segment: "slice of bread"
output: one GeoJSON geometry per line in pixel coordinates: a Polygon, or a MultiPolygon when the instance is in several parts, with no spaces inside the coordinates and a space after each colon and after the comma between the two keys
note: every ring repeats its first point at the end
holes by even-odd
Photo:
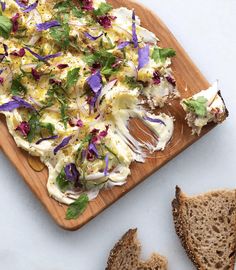
{"type": "Polygon", "coordinates": [[[236,247],[236,190],[221,190],[190,197],[183,193],[179,187],[176,187],[176,198],[172,201],[173,211],[173,215],[176,232],[180,239],[189,257],[195,265],[198,270],[234,270],[236,247]]]}
{"type": "Polygon", "coordinates": [[[167,260],[163,257],[156,253],[152,255],[150,259],[145,262],[140,260],[141,251],[141,247],[140,243],[137,238],[137,229],[130,229],[130,230],[123,235],[123,236],[114,247],[111,251],[108,260],[106,270],[167,270],[167,260]]]}

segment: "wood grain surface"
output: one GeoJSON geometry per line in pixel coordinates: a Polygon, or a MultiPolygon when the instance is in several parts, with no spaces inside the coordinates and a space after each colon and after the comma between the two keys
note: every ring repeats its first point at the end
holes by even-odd
{"type": "MultiPolygon", "coordinates": [[[[50,197],[47,192],[46,185],[48,173],[46,168],[34,170],[32,168],[32,159],[29,166],[27,153],[17,147],[12,137],[9,133],[6,126],[4,116],[0,117],[0,142],[1,148],[17,169],[27,184],[46,208],[58,225],[67,230],[74,230],[78,229],[100,213],[106,208],[117,200],[178,154],[200,138],[191,134],[191,130],[186,126],[185,114],[179,104],[179,100],[175,100],[164,109],[175,117],[175,130],[173,138],[167,147],[163,152],[157,152],[147,158],[145,164],[135,163],[131,164],[131,175],[128,179],[126,185],[108,190],[103,190],[96,199],[90,202],[89,206],[83,214],[76,220],[65,220],[66,206],[60,204],[50,197]]],[[[173,61],[173,68],[178,87],[182,97],[186,97],[191,96],[202,89],[205,89],[210,85],[194,64],[173,35],[159,18],[152,12],[137,2],[130,0],[110,0],[109,2],[115,7],[125,6],[131,9],[135,9],[137,15],[141,18],[142,26],[155,33],[160,38],[160,46],[167,47],[171,47],[176,50],[177,54],[173,61]]],[[[140,137],[144,136],[139,129],[136,120],[133,120],[131,124],[132,131],[140,137]]],[[[202,136],[214,127],[214,125],[210,125],[203,129],[202,136]]],[[[39,161],[36,158],[36,165],[39,161]]],[[[35,167],[40,168],[40,166],[35,167]]]]}

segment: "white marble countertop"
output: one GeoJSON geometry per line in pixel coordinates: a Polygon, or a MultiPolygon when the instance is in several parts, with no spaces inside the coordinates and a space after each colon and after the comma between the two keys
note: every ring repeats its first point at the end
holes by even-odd
{"type": "Polygon", "coordinates": [[[64,231],[55,224],[36,198],[31,192],[9,161],[0,152],[0,177],[1,185],[0,208],[0,268],[8,270],[65,270],[69,269],[90,270],[104,270],[109,251],[115,243],[127,229],[138,226],[140,239],[143,244],[143,257],[145,258],[153,251],[157,251],[169,258],[169,270],[189,270],[194,268],[186,256],[175,234],[171,213],[171,202],[177,184],[190,194],[208,191],[210,189],[235,187],[236,183],[236,73],[235,65],[236,55],[236,37],[235,33],[236,23],[236,0],[181,0],[139,0],[158,14],[171,30],[210,82],[219,79],[222,92],[230,112],[230,117],[223,125],[219,126],[140,185],[80,230],[75,232],[64,231]]]}

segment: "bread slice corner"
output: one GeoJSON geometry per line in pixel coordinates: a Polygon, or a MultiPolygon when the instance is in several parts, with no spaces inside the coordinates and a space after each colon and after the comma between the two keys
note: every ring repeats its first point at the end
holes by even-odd
{"type": "Polygon", "coordinates": [[[176,231],[187,254],[198,270],[234,270],[236,247],[236,190],[220,190],[210,192],[196,196],[187,196],[177,185],[176,190],[176,196],[172,203],[173,213],[173,217],[176,231]]]}

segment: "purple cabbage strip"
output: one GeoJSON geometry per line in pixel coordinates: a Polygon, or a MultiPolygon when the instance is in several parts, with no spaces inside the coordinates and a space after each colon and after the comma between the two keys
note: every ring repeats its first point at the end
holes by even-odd
{"type": "Polygon", "coordinates": [[[4,54],[0,54],[0,62],[2,62],[7,55],[8,57],[8,46],[5,44],[3,44],[4,52],[4,54]]]}
{"type": "Polygon", "coordinates": [[[58,137],[58,135],[53,135],[53,136],[42,138],[37,141],[36,144],[37,145],[44,141],[57,139],[58,137]]]}
{"type": "Polygon", "coordinates": [[[8,111],[10,112],[14,110],[15,109],[20,108],[24,108],[32,110],[36,111],[35,110],[35,108],[29,103],[25,101],[21,98],[17,96],[13,96],[12,98],[13,100],[1,105],[0,107],[0,111],[8,111]]]}
{"type": "Polygon", "coordinates": [[[156,119],[146,116],[142,118],[145,120],[153,123],[158,123],[163,125],[166,126],[165,122],[160,119],[156,119]]]}
{"type": "Polygon", "coordinates": [[[140,48],[138,50],[138,62],[139,62],[138,66],[138,70],[139,70],[144,67],[149,63],[150,55],[150,49],[149,45],[144,46],[146,47],[140,48]]]}
{"type": "Polygon", "coordinates": [[[90,39],[91,41],[95,41],[104,35],[103,34],[102,32],[99,36],[94,37],[96,36],[93,36],[87,32],[84,33],[84,34],[86,38],[90,39]]]}
{"type": "Polygon", "coordinates": [[[28,7],[19,0],[14,0],[20,7],[25,9],[26,8],[28,7]]]}
{"type": "Polygon", "coordinates": [[[54,151],[54,155],[56,155],[59,150],[68,145],[68,144],[72,138],[72,135],[69,136],[64,138],[60,144],[54,148],[53,153],[54,151]]]}
{"type": "Polygon", "coordinates": [[[49,28],[60,26],[61,24],[56,20],[51,20],[53,21],[49,21],[44,23],[36,24],[37,31],[41,31],[51,29],[49,28]]]}
{"type": "Polygon", "coordinates": [[[105,163],[106,165],[104,171],[104,175],[107,176],[108,174],[109,158],[109,157],[108,153],[105,157],[105,163]]]}
{"type": "Polygon", "coordinates": [[[1,6],[1,10],[4,12],[6,8],[6,3],[1,1],[0,2],[1,6]]]}
{"type": "Polygon", "coordinates": [[[25,47],[26,51],[27,50],[34,56],[39,60],[42,61],[47,61],[49,59],[55,58],[61,56],[62,54],[62,52],[59,52],[55,54],[44,56],[42,56],[38,54],[33,51],[28,47],[25,47]]]}
{"type": "Polygon", "coordinates": [[[22,11],[25,13],[29,12],[33,10],[37,7],[38,3],[38,1],[36,1],[36,2],[30,5],[25,9],[22,11]]]}
{"type": "Polygon", "coordinates": [[[135,13],[133,10],[132,19],[132,38],[134,46],[134,48],[137,48],[138,46],[138,39],[136,29],[135,13]]]}
{"type": "Polygon", "coordinates": [[[123,41],[125,42],[121,42],[118,46],[117,48],[120,50],[121,50],[130,45],[131,44],[133,43],[129,41],[123,41]]]}
{"type": "Polygon", "coordinates": [[[64,168],[65,176],[66,174],[66,179],[69,181],[74,182],[78,181],[78,180],[80,176],[80,174],[76,167],[77,166],[73,163],[71,163],[65,166],[67,167],[64,168]]]}
{"type": "Polygon", "coordinates": [[[102,88],[102,78],[100,72],[100,70],[98,71],[94,74],[90,76],[87,80],[88,83],[94,93],[98,93],[102,88]]]}
{"type": "Polygon", "coordinates": [[[89,151],[97,157],[99,156],[97,149],[94,143],[90,143],[88,149],[89,151]]]}

